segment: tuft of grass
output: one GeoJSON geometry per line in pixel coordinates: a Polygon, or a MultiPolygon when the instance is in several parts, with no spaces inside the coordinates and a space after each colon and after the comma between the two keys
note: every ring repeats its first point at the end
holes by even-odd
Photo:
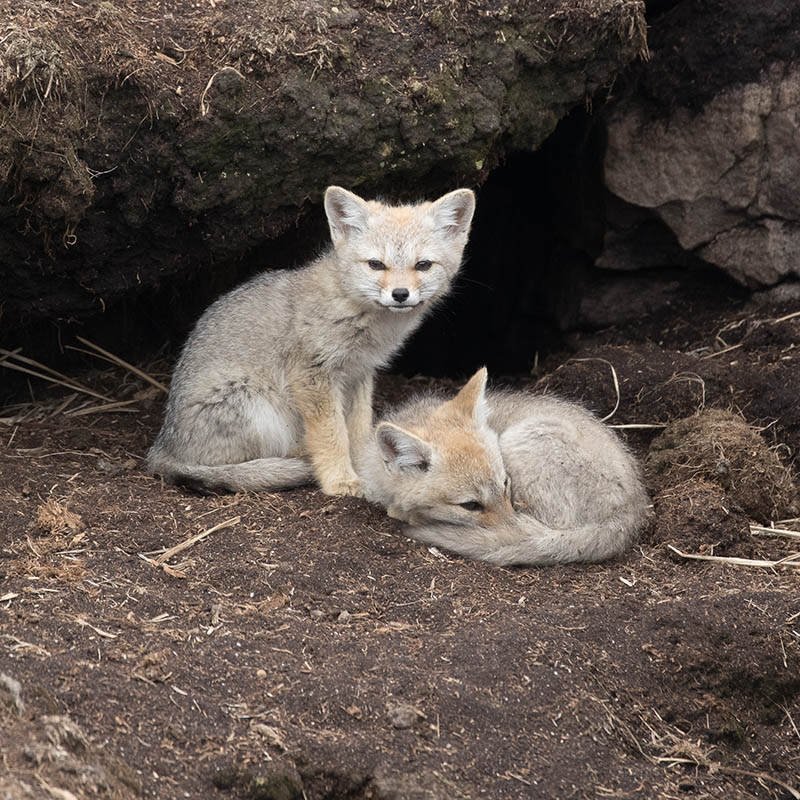
{"type": "Polygon", "coordinates": [[[24,26],[15,21],[7,25],[0,35],[0,98],[5,98],[10,106],[35,98],[41,103],[58,94],[75,78],[74,72],[68,65],[68,61],[53,34],[54,23],[37,30],[24,26]]]}
{"type": "Polygon", "coordinates": [[[83,529],[85,525],[81,517],[77,514],[69,510],[66,504],[51,497],[39,506],[37,513],[37,523],[40,528],[52,534],[60,534],[68,531],[74,533],[83,529]]]}

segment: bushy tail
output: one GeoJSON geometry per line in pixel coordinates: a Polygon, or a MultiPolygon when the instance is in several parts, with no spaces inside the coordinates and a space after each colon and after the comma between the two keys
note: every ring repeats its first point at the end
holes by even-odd
{"type": "Polygon", "coordinates": [[[291,488],[313,482],[314,474],[310,463],[304,459],[278,457],[262,458],[240,463],[211,466],[178,463],[160,453],[152,453],[148,454],[147,467],[149,473],[161,475],[168,482],[190,487],[198,491],[226,490],[231,491],[274,491],[291,488]]]}
{"type": "Polygon", "coordinates": [[[605,560],[621,553],[631,544],[647,516],[647,506],[642,506],[620,511],[612,519],[568,529],[556,529],[548,527],[531,515],[519,513],[513,522],[492,529],[476,527],[472,528],[446,524],[420,527],[408,527],[406,534],[426,544],[440,547],[461,555],[503,566],[518,565],[551,565],[572,562],[593,562],[605,560]]]}

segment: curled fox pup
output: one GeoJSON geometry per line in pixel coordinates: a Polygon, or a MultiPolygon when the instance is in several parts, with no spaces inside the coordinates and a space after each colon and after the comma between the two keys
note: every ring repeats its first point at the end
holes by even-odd
{"type": "Polygon", "coordinates": [[[407,535],[424,543],[501,565],[522,564],[541,565],[578,561],[599,561],[623,552],[649,514],[649,504],[636,461],[611,430],[578,405],[554,397],[529,395],[518,392],[486,392],[486,368],[479,370],[452,400],[444,402],[433,396],[417,398],[380,421],[358,464],[368,498],[386,506],[389,515],[410,524],[407,535]]]}
{"type": "Polygon", "coordinates": [[[371,435],[373,378],[444,295],[461,264],[474,209],[474,194],[468,189],[458,189],[432,202],[397,207],[363,199],[334,185],[326,190],[325,205],[333,246],[327,253],[300,270],[266,272],[228,293],[207,309],[190,335],[173,375],[163,426],[147,457],[147,471],[198,489],[277,490],[316,480],[327,494],[362,495],[362,488],[351,462],[351,446],[371,435]]]}

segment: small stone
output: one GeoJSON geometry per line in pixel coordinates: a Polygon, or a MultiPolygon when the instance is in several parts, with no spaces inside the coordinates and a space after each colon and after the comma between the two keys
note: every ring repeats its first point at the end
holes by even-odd
{"type": "Polygon", "coordinates": [[[283,751],[287,750],[282,731],[272,726],[262,723],[254,723],[251,727],[253,731],[267,740],[269,744],[283,751]]]}
{"type": "Polygon", "coordinates": [[[256,677],[262,680],[266,679],[267,675],[267,672],[263,669],[258,669],[256,672],[256,677]]]}
{"type": "Polygon", "coordinates": [[[16,680],[5,673],[0,673],[0,702],[14,707],[20,715],[24,710],[24,704],[21,698],[21,684],[16,680]]]}
{"type": "Polygon", "coordinates": [[[360,707],[355,705],[351,705],[345,709],[346,713],[357,720],[361,720],[363,717],[363,713],[360,707]]]}
{"type": "Polygon", "coordinates": [[[343,624],[347,624],[351,620],[352,616],[348,611],[344,610],[340,612],[337,618],[337,622],[343,624]]]}
{"type": "Polygon", "coordinates": [[[316,622],[317,622],[323,619],[325,615],[324,612],[318,609],[313,609],[315,610],[310,611],[310,617],[316,622]]]}
{"type": "Polygon", "coordinates": [[[406,729],[410,728],[425,716],[417,709],[407,704],[398,704],[389,707],[387,711],[387,717],[392,726],[397,729],[406,729]]]}

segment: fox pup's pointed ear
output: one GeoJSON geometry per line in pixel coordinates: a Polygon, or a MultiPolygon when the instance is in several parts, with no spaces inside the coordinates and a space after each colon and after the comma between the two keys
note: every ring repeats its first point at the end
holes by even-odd
{"type": "Polygon", "coordinates": [[[432,204],[431,211],[436,228],[455,238],[468,235],[475,207],[475,196],[472,190],[466,189],[458,189],[447,194],[440,198],[432,204]]]}
{"type": "Polygon", "coordinates": [[[486,423],[488,416],[488,405],[485,393],[488,375],[486,367],[481,367],[470,379],[451,402],[458,410],[472,418],[478,426],[486,423]]]}
{"type": "Polygon", "coordinates": [[[396,472],[406,469],[416,469],[425,471],[429,468],[432,454],[430,445],[415,435],[391,423],[385,422],[378,425],[376,432],[377,439],[382,458],[389,472],[396,472]]]}
{"type": "Polygon", "coordinates": [[[329,186],[325,193],[324,204],[326,213],[329,223],[332,240],[336,244],[345,239],[355,231],[363,231],[366,227],[369,212],[365,201],[350,191],[337,186],[329,186]]]}

